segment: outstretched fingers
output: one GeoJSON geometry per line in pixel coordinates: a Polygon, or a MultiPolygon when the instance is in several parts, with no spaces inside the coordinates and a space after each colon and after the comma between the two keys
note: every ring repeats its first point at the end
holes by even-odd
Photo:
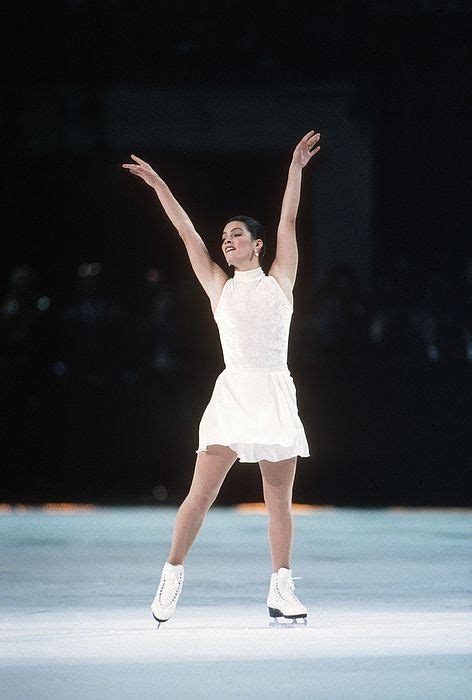
{"type": "Polygon", "coordinates": [[[134,175],[138,176],[147,184],[153,187],[161,181],[158,175],[148,163],[131,153],[131,158],[136,162],[132,163],[123,163],[122,167],[126,169],[134,175]]]}
{"type": "MultiPolygon", "coordinates": [[[[308,133],[303,136],[299,143],[302,148],[307,147],[310,153],[316,152],[312,150],[315,144],[319,141],[320,137],[320,132],[315,133],[314,130],[310,130],[308,133]]],[[[319,146],[318,148],[315,150],[319,150],[319,146]]]]}
{"type": "Polygon", "coordinates": [[[139,177],[144,178],[145,173],[145,169],[141,165],[133,163],[134,164],[124,163],[126,164],[122,164],[122,167],[126,169],[132,174],[139,177]]]}
{"type": "Polygon", "coordinates": [[[131,153],[131,158],[141,165],[146,166],[147,164],[145,161],[136,156],[132,154],[131,153]]]}
{"type": "Polygon", "coordinates": [[[312,156],[320,150],[320,145],[315,148],[315,144],[319,141],[320,137],[320,133],[315,133],[312,131],[305,137],[309,155],[312,156]]]}
{"type": "Polygon", "coordinates": [[[133,163],[128,163],[122,164],[122,167],[128,169],[135,174],[143,170],[149,170],[150,166],[143,160],[132,154],[131,153],[131,158],[137,162],[133,163]]]}

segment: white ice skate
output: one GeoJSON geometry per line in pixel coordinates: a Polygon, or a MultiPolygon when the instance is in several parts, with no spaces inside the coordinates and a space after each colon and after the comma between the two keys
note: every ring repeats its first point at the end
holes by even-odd
{"type": "Polygon", "coordinates": [[[158,623],[158,629],[162,621],[163,623],[171,617],[175,610],[176,605],[181,592],[184,579],[184,568],[182,564],[174,565],[165,562],[162,572],[160,582],[153,602],[151,605],[151,610],[154,618],[158,623]]]}
{"type": "Polygon", "coordinates": [[[294,584],[291,575],[291,569],[281,567],[279,570],[271,575],[270,588],[267,600],[269,614],[272,619],[271,624],[280,624],[279,618],[286,620],[291,620],[291,625],[296,624],[307,625],[307,609],[303,606],[294,593],[294,584]]]}

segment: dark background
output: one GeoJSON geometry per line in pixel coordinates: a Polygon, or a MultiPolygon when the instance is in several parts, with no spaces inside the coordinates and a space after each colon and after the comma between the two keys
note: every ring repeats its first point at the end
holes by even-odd
{"type": "MultiPolygon", "coordinates": [[[[263,3],[251,8],[239,2],[174,2],[164,8],[154,3],[68,1],[2,10],[8,36],[2,47],[2,234],[0,319],[1,335],[2,476],[0,500],[11,502],[80,501],[178,504],[190,484],[198,441],[198,423],[223,364],[218,335],[206,296],[193,273],[184,246],[152,191],[120,167],[133,151],[154,165],[189,214],[215,259],[225,268],[218,242],[227,217],[243,212],[263,222],[267,229],[265,272],[273,261],[275,232],[292,148],[310,128],[321,132],[321,151],[305,169],[297,227],[300,256],[288,360],[297,388],[299,408],[312,454],[299,462],[294,499],[304,503],[466,505],[471,504],[472,270],[469,157],[470,93],[470,13],[465,2],[263,3]]],[[[218,503],[262,500],[258,465],[235,463],[222,488],[218,503]]]]}

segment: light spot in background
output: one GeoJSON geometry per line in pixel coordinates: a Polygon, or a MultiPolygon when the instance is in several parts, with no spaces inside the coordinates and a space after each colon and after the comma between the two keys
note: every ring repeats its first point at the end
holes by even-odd
{"type": "Polygon", "coordinates": [[[88,503],[51,502],[47,503],[33,504],[30,505],[18,503],[11,504],[5,503],[0,503],[0,515],[25,515],[29,513],[34,513],[38,511],[43,511],[49,514],[62,514],[67,515],[95,510],[97,506],[92,503],[88,503]]]}
{"type": "Polygon", "coordinates": [[[123,378],[126,383],[132,385],[136,384],[138,380],[138,372],[135,370],[128,370],[128,371],[124,373],[123,378]]]}
{"type": "Polygon", "coordinates": [[[15,504],[15,511],[14,509],[15,514],[19,515],[21,516],[26,514],[26,513],[29,509],[29,507],[23,504],[15,504]]]}
{"type": "Polygon", "coordinates": [[[378,315],[372,322],[369,328],[369,335],[372,342],[380,343],[383,339],[385,334],[386,328],[386,318],[382,315],[378,315]]]}
{"type": "Polygon", "coordinates": [[[154,355],[152,359],[152,366],[154,370],[161,370],[172,369],[175,364],[171,357],[171,356],[167,349],[163,348],[154,355]]]}
{"type": "Polygon", "coordinates": [[[41,296],[37,301],[37,308],[41,311],[45,311],[49,309],[50,307],[50,298],[47,296],[41,296]]]}
{"type": "Polygon", "coordinates": [[[17,314],[19,310],[19,305],[16,299],[11,298],[6,300],[2,307],[2,314],[6,316],[13,316],[17,314]]]}
{"type": "Polygon", "coordinates": [[[166,500],[168,496],[168,492],[166,487],[164,485],[160,484],[154,487],[153,487],[152,491],[153,497],[157,500],[162,501],[166,500]]]}
{"type": "Polygon", "coordinates": [[[100,273],[102,267],[100,263],[96,262],[90,263],[83,263],[78,266],[78,273],[80,277],[85,277],[94,276],[100,273]]]}
{"type": "Polygon", "coordinates": [[[57,376],[63,376],[65,375],[67,371],[67,364],[61,361],[56,361],[53,365],[53,373],[57,376]]]}
{"type": "Polygon", "coordinates": [[[63,514],[67,515],[73,513],[93,510],[97,507],[93,504],[89,503],[70,503],[67,502],[63,503],[46,503],[42,504],[42,510],[48,513],[55,514],[63,514]]]}
{"type": "Polygon", "coordinates": [[[149,282],[151,283],[155,283],[159,281],[161,276],[161,274],[159,270],[155,268],[151,268],[146,271],[145,275],[145,279],[149,282]]]}

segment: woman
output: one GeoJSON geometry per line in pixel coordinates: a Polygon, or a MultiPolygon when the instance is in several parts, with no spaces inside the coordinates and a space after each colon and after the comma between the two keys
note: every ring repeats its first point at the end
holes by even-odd
{"type": "Polygon", "coordinates": [[[293,535],[291,508],[292,492],[298,456],[310,456],[304,429],[298,414],[295,387],[287,365],[288,336],[293,308],[292,290],[295,282],[298,260],[295,225],[300,196],[302,170],[319,149],[320,134],[310,130],[300,141],[293,151],[278,227],[276,256],[268,274],[264,274],[259,263],[264,251],[260,224],[252,218],[240,215],[228,220],[222,234],[222,250],[228,265],[234,265],[234,277],[230,278],[211,258],[204,243],[187,214],[174,197],[166,183],[146,162],[132,155],[133,163],[123,164],[132,174],[141,178],[154,189],[166,213],[184,242],[193,270],[208,296],[219,331],[226,368],[217,378],[211,398],[201,418],[195,470],[189,492],[177,513],[171,547],[151,609],[158,624],[169,619],[174,612],[184,581],[184,560],[228,472],[238,457],[243,462],[259,462],[268,517],[269,541],[273,566],[267,603],[271,618],[283,617],[306,623],[307,610],[295,596],[290,564],[293,535]]]}

